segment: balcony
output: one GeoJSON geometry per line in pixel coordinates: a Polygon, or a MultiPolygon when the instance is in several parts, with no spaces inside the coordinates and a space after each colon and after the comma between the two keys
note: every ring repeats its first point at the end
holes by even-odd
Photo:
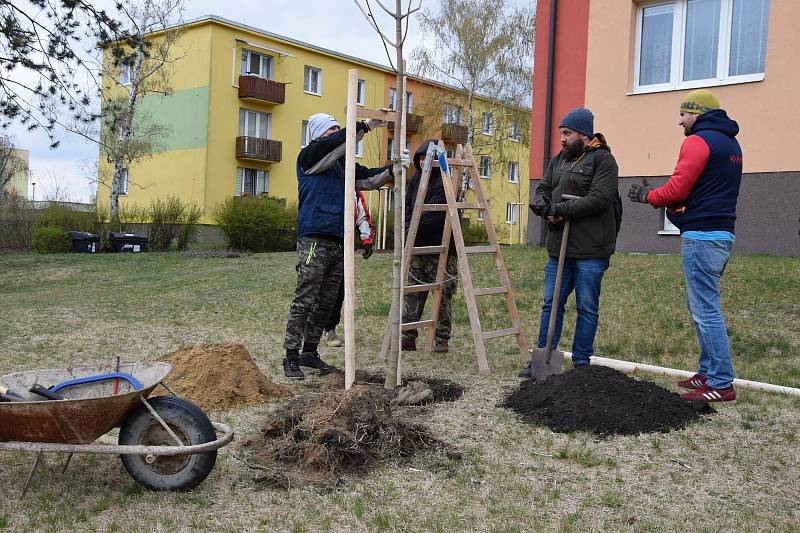
{"type": "Polygon", "coordinates": [[[268,103],[281,104],[285,103],[285,84],[251,75],[243,75],[239,77],[239,98],[246,99],[253,99],[268,103]]]}
{"type": "Polygon", "coordinates": [[[281,141],[253,137],[241,136],[236,138],[236,158],[249,159],[271,162],[280,162],[282,158],[282,145],[281,141]]]}
{"type": "MultiPolygon", "coordinates": [[[[408,134],[415,134],[420,132],[422,128],[422,116],[407,113],[406,118],[406,130],[408,134]]],[[[387,128],[391,131],[394,131],[394,121],[389,121],[387,124],[387,128]]]]}
{"type": "Polygon", "coordinates": [[[442,140],[460,143],[466,143],[468,136],[468,131],[466,126],[454,123],[442,123],[442,140]]]}

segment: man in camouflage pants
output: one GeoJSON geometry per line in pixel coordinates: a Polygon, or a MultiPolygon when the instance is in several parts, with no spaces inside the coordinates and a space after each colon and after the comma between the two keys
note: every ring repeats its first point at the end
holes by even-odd
{"type": "MultiPolygon", "coordinates": [[[[310,117],[308,125],[310,143],[298,154],[297,169],[299,197],[297,235],[298,262],[297,267],[297,283],[287,322],[284,346],[286,353],[283,366],[285,377],[292,379],[305,379],[300,365],[324,371],[333,368],[321,359],[317,350],[322,331],[338,292],[344,270],[344,213],[345,151],[346,133],[332,115],[318,113],[310,117]]],[[[356,164],[356,190],[369,190],[379,188],[393,179],[390,166],[372,169],[356,164]]],[[[365,134],[383,123],[377,120],[370,119],[357,123],[357,140],[361,140],[365,134]]]]}
{"type": "MultiPolygon", "coordinates": [[[[455,245],[451,237],[436,328],[434,351],[438,353],[448,353],[451,333],[451,300],[456,291],[458,271],[455,245]]],[[[421,216],[414,247],[441,246],[446,216],[445,212],[437,212],[425,211],[421,216]]],[[[428,147],[431,142],[438,144],[438,139],[428,139],[415,152],[413,159],[416,171],[409,182],[405,200],[405,228],[408,233],[428,147]]],[[[427,284],[436,282],[439,254],[413,256],[410,263],[408,285],[427,284]]],[[[417,292],[404,295],[402,323],[419,322],[429,292],[417,292]]],[[[447,202],[442,183],[442,176],[439,168],[432,168],[424,202],[428,204],[443,204],[447,202]]],[[[417,329],[402,332],[401,348],[405,351],[416,351],[417,329]]]]}

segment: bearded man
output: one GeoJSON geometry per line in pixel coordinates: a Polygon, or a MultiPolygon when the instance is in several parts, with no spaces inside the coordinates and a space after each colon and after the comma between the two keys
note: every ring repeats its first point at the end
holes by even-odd
{"type": "MultiPolygon", "coordinates": [[[[560,246],[565,219],[571,220],[556,318],[556,326],[552,346],[556,350],[561,334],[565,304],[570,294],[575,291],[577,318],[572,345],[572,361],[574,366],[588,365],[594,352],[594,340],[598,325],[601,282],[615,248],[618,229],[614,206],[618,193],[618,166],[602,134],[594,132],[593,124],[594,116],[587,108],[577,108],[566,114],[559,125],[562,148],[561,152],[551,160],[536,190],[534,202],[529,205],[533,212],[547,220],[546,246],[549,257],[544,270],[544,300],[541,312],[538,348],[545,348],[552,307],[560,246]],[[576,199],[563,199],[562,194],[580,196],[576,199]]],[[[518,375],[525,378],[531,377],[530,363],[518,375]]]]}

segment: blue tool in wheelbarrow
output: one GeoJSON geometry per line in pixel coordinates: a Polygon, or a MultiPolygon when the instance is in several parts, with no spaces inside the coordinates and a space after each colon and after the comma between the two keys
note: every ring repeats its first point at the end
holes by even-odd
{"type": "Polygon", "coordinates": [[[106,366],[86,368],[35,370],[0,376],[0,389],[17,392],[12,400],[0,402],[0,451],[23,451],[37,454],[23,493],[31,482],[43,453],[50,452],[67,453],[66,471],[73,453],[119,454],[126,471],[140,484],[149,489],[178,491],[191,490],[206,478],[214,466],[218,449],[230,443],[234,433],[227,425],[211,422],[200,408],[187,400],[176,396],[164,382],[171,370],[169,363],[125,363],[118,368],[106,366]],[[120,427],[117,445],[96,441],[115,427],[120,427]],[[148,397],[159,384],[173,395],[148,397]]]}

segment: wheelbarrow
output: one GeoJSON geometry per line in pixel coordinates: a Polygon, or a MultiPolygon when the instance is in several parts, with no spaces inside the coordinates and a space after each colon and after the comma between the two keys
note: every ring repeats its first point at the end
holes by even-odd
{"type": "Polygon", "coordinates": [[[37,454],[23,490],[24,495],[28,488],[44,453],[68,453],[64,472],[75,453],[118,454],[126,470],[137,483],[151,490],[185,491],[193,489],[206,478],[213,468],[218,450],[232,441],[234,434],[229,425],[212,423],[200,408],[187,400],[179,397],[163,382],[171,371],[171,364],[154,362],[67,369],[32,370],[0,376],[0,386],[16,392],[24,401],[0,403],[0,451],[19,451],[37,454]],[[36,384],[67,399],[49,400],[29,392],[36,384]],[[98,442],[99,438],[119,426],[118,444],[98,442]],[[158,385],[162,386],[170,395],[148,398],[158,385]]]}

